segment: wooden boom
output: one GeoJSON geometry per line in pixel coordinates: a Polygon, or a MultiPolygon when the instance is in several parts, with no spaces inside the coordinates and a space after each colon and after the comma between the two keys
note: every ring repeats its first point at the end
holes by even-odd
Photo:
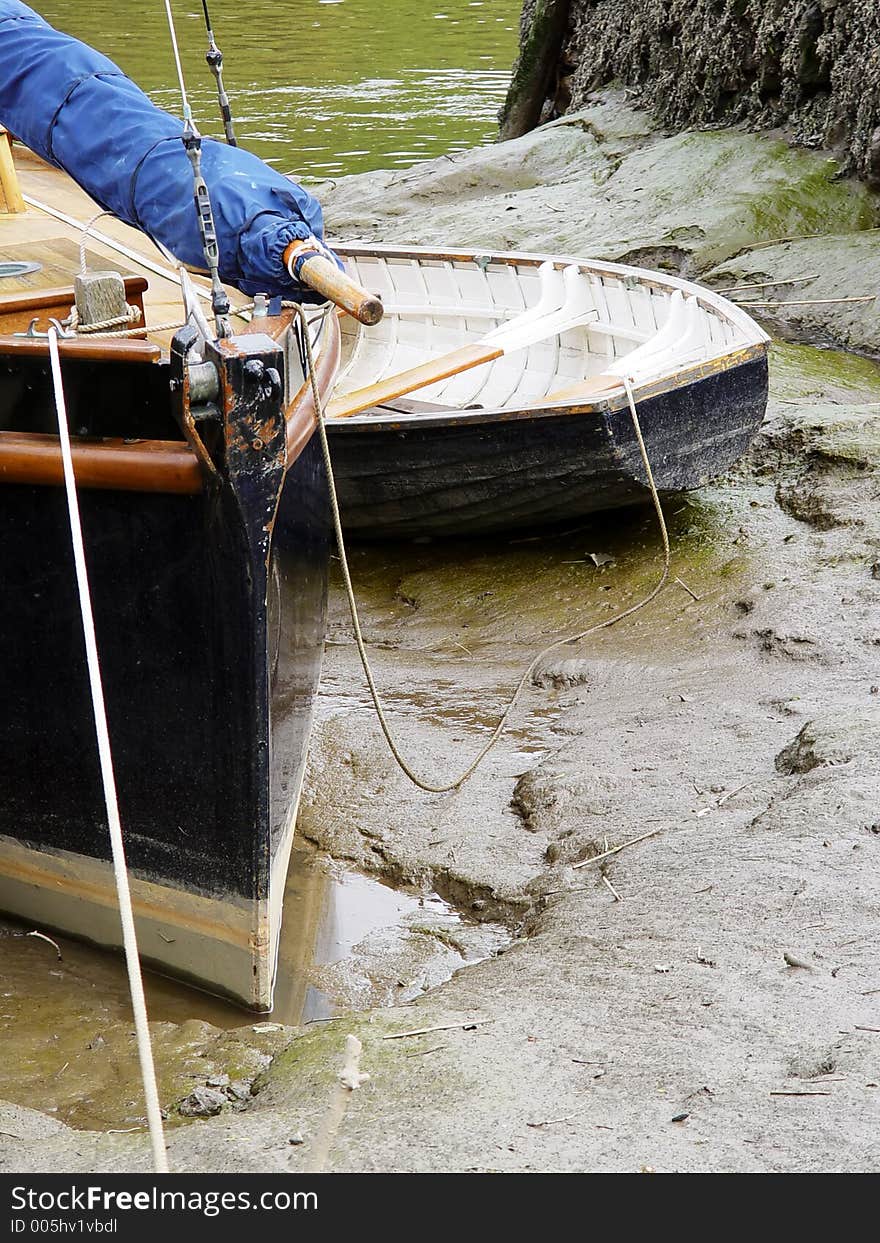
{"type": "Polygon", "coordinates": [[[330,300],[367,326],[375,325],[383,318],[384,308],[380,298],[370,293],[346,274],[338,269],[334,263],[314,251],[314,243],[298,240],[291,243],[284,252],[283,261],[288,270],[297,262],[296,278],[330,300]]]}

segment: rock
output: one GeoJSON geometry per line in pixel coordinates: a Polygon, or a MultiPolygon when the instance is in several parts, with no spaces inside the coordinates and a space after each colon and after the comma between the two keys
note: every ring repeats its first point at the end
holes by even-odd
{"type": "Polygon", "coordinates": [[[605,816],[612,808],[613,785],[607,778],[578,770],[561,771],[549,766],[539,766],[528,771],[517,780],[510,806],[521,817],[524,827],[531,832],[549,832],[563,836],[566,829],[577,825],[587,816],[605,816]]]}
{"type": "Polygon", "coordinates": [[[218,1089],[205,1086],[195,1088],[192,1093],[178,1104],[178,1112],[182,1117],[193,1118],[205,1118],[218,1115],[227,1103],[227,1095],[218,1089]]]}
{"type": "Polygon", "coordinates": [[[206,1085],[210,1088],[222,1088],[227,1087],[230,1083],[230,1076],[226,1072],[209,1077],[206,1081],[206,1085]]]}
{"type": "Polygon", "coordinates": [[[230,1100],[242,1102],[252,1099],[253,1095],[251,1085],[248,1081],[242,1080],[236,1080],[228,1083],[226,1087],[226,1095],[230,1100]]]}
{"type": "Polygon", "coordinates": [[[570,4],[569,0],[524,0],[520,26],[520,53],[514,68],[511,83],[500,118],[501,138],[516,138],[532,129],[545,114],[544,105],[549,95],[554,94],[559,75],[558,63],[567,26],[570,4]]]}
{"type": "Polygon", "coordinates": [[[867,146],[865,165],[866,180],[871,188],[876,190],[880,189],[880,125],[872,133],[867,146]]]}
{"type": "Polygon", "coordinates": [[[595,680],[589,662],[579,659],[569,659],[544,664],[536,670],[532,676],[532,684],[541,688],[565,689],[589,684],[595,680]]]}
{"type": "MultiPolygon", "coordinates": [[[[517,139],[423,163],[405,170],[365,173],[318,185],[330,234],[400,243],[540,251],[646,263],[692,273],[724,263],[756,243],[782,237],[824,233],[844,234],[874,225],[877,210],[867,189],[839,179],[839,165],[825,156],[792,149],[779,139],[732,130],[664,135],[617,90],[595,96],[585,108],[517,139]]],[[[795,276],[817,269],[800,267],[795,276]]]]}
{"type": "MultiPolygon", "coordinates": [[[[876,365],[861,375],[862,360],[855,359],[836,370],[825,361],[817,364],[815,380],[824,387],[821,400],[802,396],[795,389],[786,400],[790,408],[764,425],[742,469],[751,470],[758,479],[771,472],[777,478],[776,501],[788,515],[822,532],[854,527],[854,533],[872,549],[880,538],[880,513],[876,502],[880,493],[880,418],[876,412],[880,390],[876,365]],[[853,392],[849,385],[866,387],[853,392]]],[[[807,350],[805,362],[812,363],[811,354],[824,352],[807,350]]]]}
{"type": "Polygon", "coordinates": [[[301,1131],[299,1131],[289,1137],[288,1143],[292,1146],[299,1146],[305,1144],[305,1139],[301,1131]]]}
{"type": "MultiPolygon", "coordinates": [[[[671,128],[745,121],[756,128],[787,126],[799,141],[812,146],[825,135],[836,133],[849,167],[866,177],[878,177],[875,147],[880,119],[880,37],[874,0],[777,0],[772,4],[755,0],[570,0],[567,35],[553,64],[526,79],[533,92],[542,82],[550,108],[559,101],[558,78],[565,77],[565,99],[573,110],[582,106],[597,88],[616,82],[631,88],[662,123],[671,128]]],[[[537,23],[525,14],[521,30],[523,70],[528,67],[530,45],[537,23]]],[[[524,93],[517,80],[511,88],[511,111],[524,93]]],[[[528,0],[527,11],[547,7],[528,0]]],[[[532,102],[529,115],[541,113],[532,102]]]]}
{"type": "Polygon", "coordinates": [[[807,722],[793,741],[780,751],[775,760],[776,769],[785,775],[804,774],[820,766],[845,764],[860,755],[880,756],[880,709],[841,712],[807,722]]]}

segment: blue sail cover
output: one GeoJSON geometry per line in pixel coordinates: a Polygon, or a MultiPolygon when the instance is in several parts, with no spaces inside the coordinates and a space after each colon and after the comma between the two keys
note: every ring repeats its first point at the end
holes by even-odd
{"type": "MultiPolygon", "coordinates": [[[[187,265],[204,269],[205,264],[193,194],[192,170],[181,139],[182,122],[159,108],[108,58],[52,27],[27,5],[10,0],[0,0],[0,123],[45,160],[65,170],[102,207],[151,236],[187,265]]],[[[321,207],[311,195],[245,150],[205,138],[202,145],[202,171],[211,196],[219,247],[221,279],[248,294],[317,299],[290,277],[281,261],[286,246],[295,239],[323,236],[321,207]]]]}

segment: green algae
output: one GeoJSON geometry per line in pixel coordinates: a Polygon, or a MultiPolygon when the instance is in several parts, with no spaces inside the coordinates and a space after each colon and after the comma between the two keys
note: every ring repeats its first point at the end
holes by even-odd
{"type": "Polygon", "coordinates": [[[862,402],[880,398],[880,364],[866,357],[833,349],[824,349],[805,344],[777,341],[772,344],[770,358],[771,398],[777,401],[800,402],[816,397],[838,396],[848,401],[862,402]]]}

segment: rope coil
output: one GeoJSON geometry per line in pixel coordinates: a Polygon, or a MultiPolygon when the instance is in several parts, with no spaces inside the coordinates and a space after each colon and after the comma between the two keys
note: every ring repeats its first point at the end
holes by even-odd
{"type": "Polygon", "coordinates": [[[103,333],[126,324],[131,325],[138,324],[143,317],[139,307],[126,303],[124,314],[103,321],[99,321],[87,325],[80,323],[78,309],[75,304],[71,309],[70,315],[64,322],[64,327],[83,335],[103,333]]]}

